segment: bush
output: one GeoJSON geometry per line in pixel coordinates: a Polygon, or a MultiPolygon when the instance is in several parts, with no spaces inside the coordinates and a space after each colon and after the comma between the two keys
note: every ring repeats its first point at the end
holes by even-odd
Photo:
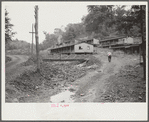
{"type": "Polygon", "coordinates": [[[101,65],[101,61],[99,60],[95,57],[91,55],[88,59],[86,63],[87,66],[90,66],[95,64],[99,66],[101,65]]]}
{"type": "Polygon", "coordinates": [[[10,57],[6,56],[5,59],[5,63],[6,63],[12,60],[10,57]]]}

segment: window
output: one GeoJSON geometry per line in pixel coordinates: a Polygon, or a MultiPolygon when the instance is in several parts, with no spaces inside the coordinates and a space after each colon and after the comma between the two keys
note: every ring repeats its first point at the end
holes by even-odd
{"type": "Polygon", "coordinates": [[[87,46],[87,49],[90,50],[90,46],[87,46]]]}
{"type": "Polygon", "coordinates": [[[83,47],[79,46],[79,50],[82,50],[82,48],[83,47]]]}

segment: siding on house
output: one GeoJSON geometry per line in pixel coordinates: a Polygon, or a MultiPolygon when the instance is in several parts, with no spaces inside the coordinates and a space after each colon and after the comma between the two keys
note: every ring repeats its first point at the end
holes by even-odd
{"type": "Polygon", "coordinates": [[[88,40],[86,39],[82,41],[83,40],[74,40],[70,42],[64,42],[60,45],[56,45],[52,47],[51,52],[52,53],[96,53],[97,51],[96,47],[97,47],[98,44],[99,46],[99,40],[94,38],[92,39],[88,39],[88,40]]]}
{"type": "Polygon", "coordinates": [[[93,45],[85,43],[78,43],[80,44],[75,44],[64,46],[54,47],[56,48],[51,49],[51,53],[93,53],[94,52],[94,48],[93,45]]]}
{"type": "Polygon", "coordinates": [[[125,39],[124,43],[129,44],[133,44],[134,43],[133,38],[129,37],[126,39],[125,39]]]}
{"type": "Polygon", "coordinates": [[[142,43],[142,38],[140,37],[135,37],[134,40],[134,44],[138,44],[142,43]]]}
{"type": "Polygon", "coordinates": [[[93,44],[99,44],[99,40],[94,38],[93,39],[93,44]]]}
{"type": "Polygon", "coordinates": [[[136,38],[128,37],[122,37],[120,38],[114,38],[102,40],[100,42],[100,46],[103,47],[116,47],[122,45],[136,44],[140,44],[142,42],[140,37],[134,37],[136,38]]]}
{"type": "Polygon", "coordinates": [[[117,43],[118,44],[124,44],[124,43],[126,40],[126,38],[121,38],[123,39],[119,39],[117,43]]]}
{"type": "Polygon", "coordinates": [[[93,45],[92,45],[85,43],[79,43],[81,44],[76,44],[74,48],[74,52],[77,53],[93,53],[94,50],[93,45]]]}

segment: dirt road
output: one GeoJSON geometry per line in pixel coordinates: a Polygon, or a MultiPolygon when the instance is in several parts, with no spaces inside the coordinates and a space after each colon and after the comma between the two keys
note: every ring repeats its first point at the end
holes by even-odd
{"type": "Polygon", "coordinates": [[[27,61],[28,57],[29,56],[21,55],[9,55],[10,59],[11,57],[12,59],[10,62],[6,63],[6,82],[7,82],[14,79],[21,73],[23,72],[21,71],[24,71],[23,67],[18,65],[26,61],[27,61]]]}
{"type": "MultiPolygon", "coordinates": [[[[76,93],[76,98],[77,96],[76,102],[101,102],[102,100],[100,99],[102,94],[104,93],[106,89],[104,88],[105,84],[105,81],[112,75],[113,75],[118,72],[122,65],[121,61],[116,58],[117,57],[112,57],[112,62],[108,62],[107,57],[108,56],[102,56],[102,57],[103,66],[99,69],[95,71],[90,73],[85,77],[81,79],[80,78],[79,87],[76,93]]],[[[98,58],[100,58],[102,58],[98,56],[100,55],[95,56],[98,58]]]]}
{"type": "Polygon", "coordinates": [[[10,81],[12,81],[18,76],[25,71],[27,67],[21,66],[20,64],[26,61],[27,61],[28,57],[29,56],[21,55],[9,55],[9,56],[12,60],[10,62],[6,63],[5,72],[5,83],[6,97],[6,101],[14,101],[10,99],[14,97],[13,94],[15,91],[16,93],[16,89],[11,85],[10,86],[10,81]]]}
{"type": "MultiPolygon", "coordinates": [[[[138,73],[138,75],[133,73],[133,72],[128,74],[134,74],[133,78],[131,77],[127,79],[128,76],[126,74],[126,77],[121,76],[117,76],[115,75],[119,74],[122,69],[124,69],[125,66],[132,66],[132,67],[139,63],[139,57],[137,56],[133,56],[129,57],[129,56],[116,57],[112,57],[112,62],[108,62],[106,54],[101,57],[101,55],[96,55],[96,57],[101,59],[102,61],[103,62],[103,66],[99,69],[95,71],[89,73],[84,77],[78,80],[74,85],[78,87],[74,88],[76,89],[76,92],[74,96],[74,101],[77,102],[106,102],[105,98],[106,99],[110,99],[110,102],[114,102],[117,101],[116,98],[120,96],[121,98],[118,99],[118,103],[119,102],[126,101],[145,101],[144,90],[145,92],[145,86],[143,83],[145,83],[143,80],[142,84],[140,81],[141,78],[139,77],[140,73],[138,73]],[[133,92],[134,90],[134,94],[133,95],[130,91],[130,88],[133,92]],[[142,94],[142,96],[138,95],[138,96],[133,96],[137,94],[142,94]],[[139,90],[139,86],[144,86],[140,89],[139,90]],[[139,96],[141,99],[138,99],[139,96]],[[110,91],[111,93],[107,92],[110,91]],[[103,95],[107,94],[106,95],[106,96],[103,95]],[[134,82],[139,82],[137,83],[134,82]],[[141,84],[138,84],[139,83],[141,83],[141,84]],[[112,95],[110,94],[113,93],[112,95]],[[122,94],[123,96],[120,95],[122,94]]],[[[138,66],[141,68],[139,65],[138,66]]],[[[123,72],[122,75],[124,74],[123,72]]]]}
{"type": "Polygon", "coordinates": [[[112,62],[108,62],[107,57],[108,56],[102,56],[102,58],[101,57],[101,55],[96,55],[97,58],[100,58],[100,60],[102,59],[102,62],[103,64],[101,68],[96,70],[96,71],[89,72],[86,76],[79,79],[75,82],[74,83],[72,86],[76,91],[75,96],[74,94],[75,102],[101,102],[100,97],[104,93],[106,89],[104,88],[106,79],[110,76],[118,72],[122,65],[122,63],[115,57],[112,58],[112,62]]]}
{"type": "MultiPolygon", "coordinates": [[[[130,84],[131,79],[127,80],[124,76],[120,84],[119,81],[115,81],[120,79],[116,78],[118,77],[112,77],[119,73],[121,69],[123,69],[126,65],[130,65],[132,64],[136,65],[136,63],[139,63],[139,57],[137,56],[126,55],[118,56],[113,56],[112,58],[112,62],[108,62],[108,60],[106,54],[102,54],[104,55],[96,55],[94,56],[101,60],[103,64],[101,68],[94,71],[88,72],[88,74],[72,83],[67,85],[68,86],[64,88],[65,90],[65,91],[59,94],[52,96],[51,99],[52,102],[93,102],[106,102],[104,98],[103,100],[103,95],[108,91],[112,89],[108,87],[111,86],[115,89],[117,87],[114,87],[115,83],[114,83],[113,85],[113,80],[120,85],[126,80],[129,81],[126,83],[130,84]]],[[[124,89],[124,91],[127,91],[129,89],[124,89]]],[[[131,97],[129,93],[129,96],[131,99],[132,95],[131,97]]],[[[129,98],[127,98],[127,101],[129,101],[129,98]]],[[[133,89],[133,86],[130,88],[133,89]]],[[[116,96],[116,93],[113,94],[116,96]]],[[[133,85],[135,86],[134,82],[133,85]]],[[[110,95],[109,93],[107,96],[110,95]]],[[[111,99],[110,103],[112,101],[111,99]]],[[[115,101],[114,99],[113,103],[115,101]]],[[[112,95],[111,97],[113,97],[112,95]]]]}
{"type": "MultiPolygon", "coordinates": [[[[64,84],[56,85],[52,87],[45,85],[46,81],[47,80],[47,82],[51,84],[51,82],[48,82],[49,80],[45,79],[39,73],[33,72],[32,74],[28,75],[21,76],[21,78],[15,78],[19,75],[18,73],[24,72],[25,69],[30,68],[29,70],[33,69],[32,65],[22,66],[18,64],[28,59],[25,57],[12,57],[14,58],[12,62],[9,62],[6,67],[6,102],[48,102],[59,103],[63,102],[67,103],[80,102],[102,102],[100,103],[107,102],[145,102],[145,86],[146,82],[141,79],[143,75],[142,72],[143,72],[142,68],[139,64],[139,55],[123,55],[117,54],[112,56],[112,61],[108,62],[106,53],[101,53],[94,56],[101,61],[102,66],[95,70],[88,70],[88,74],[74,81],[70,82],[69,81],[64,84]],[[133,68],[137,66],[138,70],[133,68]]],[[[61,79],[59,82],[62,83],[61,79]]],[[[102,51],[105,52],[107,51],[102,51]]]]}
{"type": "Polygon", "coordinates": [[[8,58],[9,56],[12,60],[10,62],[6,63],[6,69],[9,69],[13,67],[13,68],[17,68],[15,67],[18,63],[19,64],[23,62],[27,61],[28,57],[29,56],[21,55],[8,55],[8,58]]]}

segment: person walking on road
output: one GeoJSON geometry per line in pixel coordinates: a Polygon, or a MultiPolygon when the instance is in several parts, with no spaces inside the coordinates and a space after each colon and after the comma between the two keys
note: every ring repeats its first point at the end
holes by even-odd
{"type": "Polygon", "coordinates": [[[112,59],[111,53],[112,52],[108,52],[108,61],[111,62],[111,57],[112,59]]]}

